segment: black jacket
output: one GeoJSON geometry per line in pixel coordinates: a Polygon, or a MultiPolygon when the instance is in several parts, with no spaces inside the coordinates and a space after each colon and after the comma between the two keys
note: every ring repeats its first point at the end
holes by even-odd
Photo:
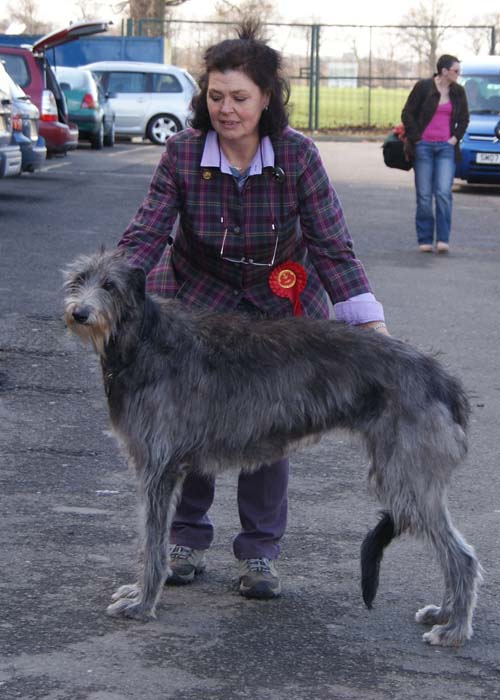
{"type": "MultiPolygon", "coordinates": [[[[419,80],[414,86],[408,97],[402,112],[401,118],[405,128],[405,134],[407,139],[406,148],[408,154],[413,157],[415,144],[420,140],[423,132],[433,117],[439,103],[440,95],[433,78],[419,80]]],[[[469,120],[469,114],[466,95],[463,87],[456,83],[451,83],[449,87],[449,93],[452,109],[450,124],[450,136],[454,136],[458,139],[455,148],[455,159],[460,161],[460,154],[459,143],[465,133],[469,120]]]]}

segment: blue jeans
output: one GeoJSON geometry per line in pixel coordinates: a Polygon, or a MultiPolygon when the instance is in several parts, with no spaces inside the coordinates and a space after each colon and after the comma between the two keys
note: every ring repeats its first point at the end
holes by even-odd
{"type": "Polygon", "coordinates": [[[434,227],[436,231],[436,240],[448,243],[450,234],[452,207],[452,195],[451,190],[455,172],[455,151],[453,146],[447,142],[435,142],[421,141],[416,144],[414,163],[416,194],[416,231],[419,244],[434,244],[434,227]],[[433,208],[433,197],[435,201],[435,218],[433,208]]]}

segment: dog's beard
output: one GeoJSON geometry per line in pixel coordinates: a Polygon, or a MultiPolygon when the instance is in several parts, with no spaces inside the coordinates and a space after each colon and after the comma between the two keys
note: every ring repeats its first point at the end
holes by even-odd
{"type": "Polygon", "coordinates": [[[65,311],[64,318],[67,327],[71,332],[82,340],[86,344],[91,344],[98,355],[103,356],[105,352],[105,348],[108,342],[112,332],[108,320],[104,316],[93,313],[91,313],[85,323],[79,323],[74,319],[73,314],[76,304],[72,303],[67,306],[65,311]]]}

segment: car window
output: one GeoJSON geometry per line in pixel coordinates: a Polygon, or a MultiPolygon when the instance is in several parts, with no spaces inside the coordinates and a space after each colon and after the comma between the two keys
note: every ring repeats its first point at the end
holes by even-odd
{"type": "Polygon", "coordinates": [[[152,92],[159,93],[177,93],[182,92],[182,87],[177,77],[171,74],[166,74],[156,73],[152,75],[152,92]]]}
{"type": "Polygon", "coordinates": [[[57,68],[56,73],[60,86],[63,82],[67,84],[71,90],[88,90],[92,87],[90,76],[84,72],[78,71],[67,71],[62,68],[57,68]]]}
{"type": "Polygon", "coordinates": [[[109,73],[107,88],[109,92],[116,93],[140,93],[147,92],[147,75],[143,73],[133,72],[122,72],[114,71],[109,73]]]}
{"type": "Polygon", "coordinates": [[[468,101],[469,111],[481,111],[485,110],[500,111],[500,76],[494,75],[481,75],[479,72],[474,74],[467,74],[461,77],[461,82],[464,86],[468,101]]]}
{"type": "Polygon", "coordinates": [[[25,87],[30,81],[30,76],[27,64],[25,59],[23,56],[0,52],[0,59],[4,61],[5,68],[14,81],[21,87],[25,87]]]}

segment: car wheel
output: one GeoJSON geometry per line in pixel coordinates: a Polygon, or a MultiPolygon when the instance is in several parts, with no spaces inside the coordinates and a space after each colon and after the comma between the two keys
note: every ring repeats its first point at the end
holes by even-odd
{"type": "Polygon", "coordinates": [[[109,147],[113,147],[115,143],[115,124],[114,119],[111,123],[110,127],[105,133],[103,138],[103,142],[104,146],[109,147]]]}
{"type": "Polygon", "coordinates": [[[90,140],[91,147],[98,150],[102,149],[104,144],[104,126],[101,121],[98,132],[93,135],[90,140]]]}
{"type": "Polygon", "coordinates": [[[146,129],[146,135],[149,140],[158,145],[164,145],[167,139],[172,135],[178,132],[182,129],[182,126],[178,119],[172,115],[168,114],[160,114],[154,116],[149,122],[146,129]]]}

